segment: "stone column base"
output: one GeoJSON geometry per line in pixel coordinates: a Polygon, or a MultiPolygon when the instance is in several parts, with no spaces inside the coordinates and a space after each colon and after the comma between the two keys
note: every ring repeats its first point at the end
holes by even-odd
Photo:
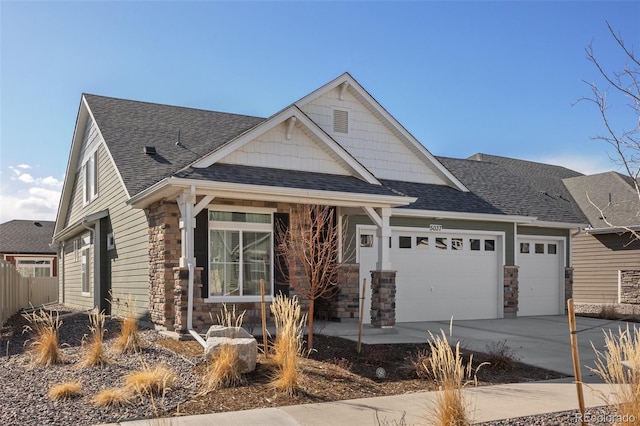
{"type": "Polygon", "coordinates": [[[395,325],[396,289],[396,271],[371,271],[371,325],[378,327],[391,327],[395,325]]]}

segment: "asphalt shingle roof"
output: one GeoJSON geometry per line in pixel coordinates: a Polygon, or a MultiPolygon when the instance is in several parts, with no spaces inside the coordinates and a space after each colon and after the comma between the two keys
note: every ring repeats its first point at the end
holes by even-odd
{"type": "Polygon", "coordinates": [[[279,187],[342,192],[390,196],[403,196],[386,187],[368,183],[354,177],[312,172],[227,164],[215,164],[207,168],[188,168],[176,174],[175,177],[202,180],[279,187]]]}
{"type": "Polygon", "coordinates": [[[607,172],[588,176],[581,176],[564,179],[564,184],[584,213],[593,228],[604,228],[608,226],[602,218],[601,213],[592,203],[600,208],[609,222],[616,226],[640,226],[640,203],[632,182],[630,178],[615,172],[607,172]]]}
{"type": "Polygon", "coordinates": [[[448,169],[472,192],[505,214],[536,217],[543,221],[574,223],[586,223],[586,219],[562,182],[564,178],[583,176],[580,173],[558,166],[483,154],[477,154],[469,159],[437,158],[448,169]]]}
{"type": "Polygon", "coordinates": [[[264,118],[135,101],[85,94],[87,102],[131,197],[172,174],[264,121],[264,118]],[[144,153],[144,146],[154,146],[157,154],[152,156],[144,153]],[[176,146],[179,131],[181,146],[176,146]]]}
{"type": "Polygon", "coordinates": [[[55,254],[56,252],[49,245],[52,240],[55,225],[54,221],[14,220],[0,224],[0,253],[12,253],[39,254],[48,253],[55,254]]]}

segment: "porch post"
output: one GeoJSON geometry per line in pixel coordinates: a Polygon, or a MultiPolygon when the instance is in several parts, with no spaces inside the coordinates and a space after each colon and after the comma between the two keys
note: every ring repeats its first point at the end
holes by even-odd
{"type": "Polygon", "coordinates": [[[387,271],[391,269],[390,254],[390,240],[391,236],[390,219],[390,208],[382,208],[380,217],[381,221],[377,231],[378,245],[378,260],[376,264],[376,269],[379,271],[387,271]]]}
{"type": "Polygon", "coordinates": [[[195,188],[192,187],[190,192],[184,192],[178,197],[177,201],[181,216],[179,223],[181,231],[181,248],[180,267],[187,267],[189,263],[193,264],[195,267],[194,248],[194,235],[195,221],[193,212],[196,198],[195,195],[195,188]]]}

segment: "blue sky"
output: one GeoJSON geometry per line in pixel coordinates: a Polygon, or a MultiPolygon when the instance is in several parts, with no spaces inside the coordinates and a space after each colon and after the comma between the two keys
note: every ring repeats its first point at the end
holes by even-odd
{"type": "MultiPolygon", "coordinates": [[[[590,92],[583,80],[602,83],[596,70],[586,59],[584,49],[590,42],[606,70],[620,70],[625,63],[606,29],[607,20],[637,52],[640,48],[640,2],[549,2],[416,2],[213,2],[95,2],[16,2],[0,0],[0,223],[13,219],[55,219],[81,94],[86,93],[267,117],[348,70],[356,79],[434,155],[464,158],[478,152],[559,164],[587,174],[616,169],[605,143],[590,139],[604,131],[595,106],[575,101],[590,92]]],[[[627,129],[636,123],[625,113],[624,100],[613,98],[612,116],[617,125],[627,129]]]]}

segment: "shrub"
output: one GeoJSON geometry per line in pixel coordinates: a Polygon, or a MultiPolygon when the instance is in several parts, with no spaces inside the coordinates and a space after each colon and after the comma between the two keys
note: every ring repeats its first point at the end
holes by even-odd
{"type": "Polygon", "coordinates": [[[487,363],[492,370],[501,371],[509,371],[513,369],[514,362],[519,359],[512,349],[506,344],[506,340],[495,342],[491,342],[486,345],[487,363]]]}
{"type": "Polygon", "coordinates": [[[125,376],[125,388],[141,395],[159,395],[164,396],[167,391],[170,390],[177,380],[176,374],[171,370],[164,366],[157,366],[154,368],[145,367],[141,370],[130,373],[125,376]]]}
{"type": "Polygon", "coordinates": [[[604,332],[606,352],[601,352],[592,345],[596,354],[596,368],[589,368],[601,377],[607,384],[611,385],[610,393],[600,395],[604,402],[612,407],[621,419],[633,419],[640,422],[640,330],[634,328],[632,333],[628,326],[623,331],[620,327],[615,335],[611,330],[604,332]],[[623,365],[624,360],[628,362],[629,366],[623,365]]]}
{"type": "Polygon", "coordinates": [[[415,354],[406,359],[408,369],[411,374],[419,379],[432,379],[433,377],[430,371],[430,358],[429,351],[425,350],[418,350],[415,354]]]}
{"type": "Polygon", "coordinates": [[[81,395],[81,386],[80,382],[76,381],[68,381],[56,385],[51,388],[48,395],[52,400],[65,400],[77,397],[81,395]]]}
{"type": "Polygon", "coordinates": [[[49,366],[63,362],[59,348],[58,341],[58,332],[62,322],[57,311],[54,316],[53,312],[48,312],[42,309],[32,311],[32,313],[24,313],[23,316],[31,325],[25,325],[25,331],[35,331],[35,337],[32,342],[30,351],[33,364],[43,366],[49,366]]]}
{"type": "Polygon", "coordinates": [[[469,406],[464,397],[463,390],[470,383],[476,384],[476,374],[481,365],[472,371],[473,356],[470,357],[469,362],[465,365],[461,355],[459,342],[455,345],[455,349],[449,344],[446,334],[442,330],[440,335],[435,336],[429,331],[430,338],[429,345],[431,355],[426,362],[428,371],[434,379],[441,391],[436,396],[433,419],[431,419],[433,425],[449,426],[453,425],[460,426],[472,424],[468,410],[469,406]]]}
{"type": "Polygon", "coordinates": [[[128,389],[124,388],[109,388],[101,391],[91,399],[92,403],[96,406],[103,407],[114,407],[123,406],[132,403],[132,397],[131,393],[128,389]]]}
{"type": "Polygon", "coordinates": [[[306,319],[306,315],[302,315],[297,297],[288,298],[278,294],[272,303],[271,307],[276,328],[276,338],[273,347],[274,354],[272,361],[275,366],[275,373],[271,383],[274,388],[287,394],[292,395],[298,390],[302,374],[301,369],[301,360],[303,347],[302,332],[306,319]]]}
{"type": "Polygon", "coordinates": [[[89,315],[89,328],[91,332],[91,336],[84,355],[80,363],[80,367],[103,366],[109,363],[109,361],[104,352],[103,341],[105,329],[104,327],[105,321],[105,317],[104,313],[100,312],[95,308],[89,315]]]}
{"type": "Polygon", "coordinates": [[[598,314],[598,318],[610,320],[615,320],[620,318],[620,315],[618,314],[616,306],[612,304],[603,304],[600,309],[600,311],[598,314]]]}

